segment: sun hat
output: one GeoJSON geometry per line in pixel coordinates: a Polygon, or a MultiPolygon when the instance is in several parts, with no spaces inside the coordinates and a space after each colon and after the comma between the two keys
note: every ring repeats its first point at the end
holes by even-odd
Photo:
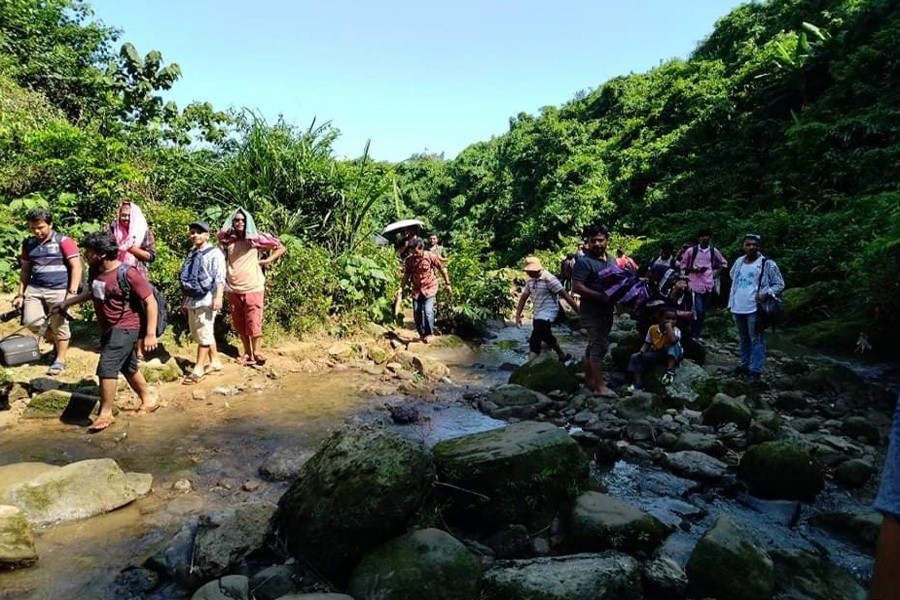
{"type": "Polygon", "coordinates": [[[526,257],[525,262],[523,270],[527,272],[538,272],[543,271],[543,267],[541,261],[536,257],[526,257]]]}

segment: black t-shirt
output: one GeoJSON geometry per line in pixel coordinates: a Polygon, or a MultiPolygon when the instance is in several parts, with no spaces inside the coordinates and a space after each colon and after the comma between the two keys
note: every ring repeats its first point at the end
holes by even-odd
{"type": "MultiPolygon", "coordinates": [[[[583,284],[591,290],[603,292],[604,290],[599,277],[599,272],[606,268],[611,264],[615,264],[606,254],[603,258],[598,258],[589,253],[577,258],[573,269],[572,280],[583,284]]],[[[609,302],[598,301],[587,298],[581,298],[581,314],[609,314],[613,312],[615,306],[609,302]]]]}

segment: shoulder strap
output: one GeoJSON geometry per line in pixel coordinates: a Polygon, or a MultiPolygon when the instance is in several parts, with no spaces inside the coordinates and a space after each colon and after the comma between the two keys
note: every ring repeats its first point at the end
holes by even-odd
{"type": "Polygon", "coordinates": [[[694,245],[691,249],[691,254],[688,267],[688,271],[691,272],[693,269],[695,259],[699,251],[699,245],[694,245]]]}
{"type": "Polygon", "coordinates": [[[127,279],[127,271],[133,267],[131,265],[121,264],[117,270],[117,282],[121,291],[126,298],[126,300],[130,300],[132,288],[127,279]]]}
{"type": "Polygon", "coordinates": [[[761,284],[762,280],[765,270],[766,264],[768,260],[766,257],[762,257],[762,262],[761,264],[757,287],[757,295],[761,288],[761,284]]]}

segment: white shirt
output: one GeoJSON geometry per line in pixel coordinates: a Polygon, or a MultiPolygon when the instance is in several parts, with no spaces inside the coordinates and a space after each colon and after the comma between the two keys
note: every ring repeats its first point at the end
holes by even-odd
{"type": "Polygon", "coordinates": [[[751,314],[757,311],[757,294],[763,257],[759,256],[753,263],[747,264],[742,257],[740,260],[740,265],[737,276],[733,282],[734,291],[731,312],[735,314],[751,314]]]}
{"type": "Polygon", "coordinates": [[[558,313],[559,307],[557,296],[564,288],[557,278],[544,269],[538,278],[528,280],[525,287],[529,291],[533,304],[534,319],[554,321],[558,313]]]}

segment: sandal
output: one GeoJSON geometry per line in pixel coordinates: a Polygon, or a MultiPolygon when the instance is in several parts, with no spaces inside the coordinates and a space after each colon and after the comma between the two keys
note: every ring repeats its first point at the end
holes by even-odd
{"type": "Polygon", "coordinates": [[[194,385],[198,383],[203,379],[203,375],[199,375],[195,373],[190,373],[182,379],[182,385],[194,385]]]}
{"type": "Polygon", "coordinates": [[[65,363],[58,361],[54,361],[50,366],[47,371],[47,376],[55,376],[60,375],[65,368],[65,363]]]}
{"type": "Polygon", "coordinates": [[[115,417],[111,416],[101,416],[96,418],[88,428],[88,432],[93,433],[97,433],[106,429],[115,423],[115,417]]]}
{"type": "Polygon", "coordinates": [[[158,398],[154,398],[153,403],[146,405],[142,404],[135,412],[135,416],[140,416],[150,414],[156,411],[160,408],[161,404],[159,403],[158,398]]]}
{"type": "Polygon", "coordinates": [[[259,366],[263,366],[267,363],[267,359],[264,355],[260,354],[256,354],[254,358],[255,358],[255,364],[259,366]]]}
{"type": "Polygon", "coordinates": [[[249,355],[244,354],[236,360],[237,364],[242,366],[246,366],[254,364],[254,359],[249,355]]]}

